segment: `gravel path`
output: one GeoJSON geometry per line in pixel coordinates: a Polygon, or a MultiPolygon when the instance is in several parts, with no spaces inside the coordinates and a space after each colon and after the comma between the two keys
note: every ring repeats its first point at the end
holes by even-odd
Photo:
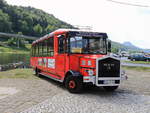
{"type": "Polygon", "coordinates": [[[93,94],[79,95],[75,95],[65,92],[61,93],[63,94],[58,94],[51,98],[31,108],[26,111],[20,113],[150,113],[150,96],[136,95],[124,93],[119,93],[107,94],[101,93],[103,94],[93,94]]]}
{"type": "Polygon", "coordinates": [[[10,87],[0,87],[0,99],[2,99],[7,97],[11,95],[13,95],[19,92],[17,91],[19,90],[14,89],[16,88],[10,87]]]}
{"type": "Polygon", "coordinates": [[[44,79],[39,80],[39,79],[30,80],[28,79],[0,79],[0,87],[11,88],[11,87],[16,89],[17,91],[18,89],[18,93],[15,93],[17,94],[7,96],[7,98],[4,98],[0,99],[0,113],[13,113],[20,112],[26,109],[31,107],[32,106],[44,101],[45,100],[52,96],[57,95],[55,94],[62,93],[60,92],[64,90],[61,90],[61,87],[63,87],[59,84],[50,80],[48,82],[47,79],[42,78],[44,79]]]}
{"type": "Polygon", "coordinates": [[[17,89],[15,90],[19,90],[17,94],[13,95],[10,96],[6,98],[0,99],[0,113],[150,113],[150,72],[136,71],[132,70],[128,70],[127,73],[129,77],[129,79],[122,84],[116,92],[110,93],[104,91],[103,89],[99,88],[93,88],[93,87],[85,89],[82,94],[71,94],[60,84],[49,79],[47,79],[43,77],[40,79],[31,80],[25,79],[0,79],[0,86],[3,87],[13,87],[17,89]]]}

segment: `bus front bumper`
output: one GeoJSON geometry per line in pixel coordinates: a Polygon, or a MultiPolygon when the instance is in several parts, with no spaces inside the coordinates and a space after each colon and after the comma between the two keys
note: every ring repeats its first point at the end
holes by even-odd
{"type": "Polygon", "coordinates": [[[122,73],[120,77],[103,77],[89,76],[83,76],[83,83],[86,83],[84,84],[88,83],[86,84],[91,83],[94,85],[99,86],[119,86],[123,80],[127,80],[127,75],[124,73],[123,75],[122,73]]]}

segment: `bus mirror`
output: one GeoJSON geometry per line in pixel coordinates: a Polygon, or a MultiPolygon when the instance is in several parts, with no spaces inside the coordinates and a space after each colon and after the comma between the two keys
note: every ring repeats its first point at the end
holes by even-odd
{"type": "Polygon", "coordinates": [[[111,42],[112,41],[108,40],[108,52],[111,52],[111,42]]]}

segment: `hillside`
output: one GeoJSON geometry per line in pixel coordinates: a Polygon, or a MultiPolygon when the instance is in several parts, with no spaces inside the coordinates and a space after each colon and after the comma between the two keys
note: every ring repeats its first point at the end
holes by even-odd
{"type": "MultiPolygon", "coordinates": [[[[0,32],[12,33],[16,34],[20,34],[31,36],[39,37],[44,35],[59,28],[74,28],[73,26],[56,18],[56,17],[51,14],[49,14],[39,9],[36,9],[32,7],[13,6],[8,4],[7,3],[6,1],[2,0],[0,0],[0,32]]],[[[112,50],[115,54],[116,53],[120,50],[133,51],[146,51],[150,52],[150,50],[144,50],[135,46],[129,42],[126,42],[123,44],[116,42],[112,42],[112,50]]],[[[17,47],[18,45],[18,40],[21,40],[19,45],[22,47],[25,47],[25,45],[26,44],[20,43],[24,41],[21,39],[10,39],[6,42],[2,43],[0,43],[0,46],[7,45],[5,46],[17,47]],[[24,46],[21,46],[22,45],[24,46]]],[[[0,37],[0,41],[7,41],[1,37],[0,37]]]]}
{"type": "Polygon", "coordinates": [[[33,7],[28,7],[14,6],[7,4],[7,2],[3,0],[0,0],[0,32],[6,32],[18,34],[16,33],[20,32],[25,35],[33,36],[37,36],[38,37],[43,35],[47,33],[56,30],[54,29],[63,28],[74,28],[73,26],[69,24],[58,19],[51,14],[49,14],[39,9],[31,8],[33,7]]]}
{"type": "Polygon", "coordinates": [[[129,48],[133,50],[142,50],[138,47],[137,47],[130,42],[124,42],[123,45],[128,47],[129,48]]]}
{"type": "Polygon", "coordinates": [[[126,42],[122,44],[117,42],[112,42],[112,52],[117,53],[119,50],[133,52],[139,52],[144,50],[135,46],[131,43],[130,42],[126,42]]]}
{"type": "Polygon", "coordinates": [[[150,49],[143,49],[138,47],[134,45],[130,42],[126,42],[122,43],[114,42],[112,40],[112,52],[117,53],[119,50],[133,52],[131,53],[136,52],[145,52],[150,53],[150,49]]]}

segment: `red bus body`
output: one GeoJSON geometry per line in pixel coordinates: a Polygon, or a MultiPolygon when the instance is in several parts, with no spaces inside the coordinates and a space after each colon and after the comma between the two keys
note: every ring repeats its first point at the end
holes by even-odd
{"type": "MultiPolygon", "coordinates": [[[[76,76],[82,76],[82,82],[85,83],[92,83],[93,85],[100,86],[119,86],[121,78],[120,65],[120,60],[111,57],[106,54],[75,54],[71,54],[67,52],[61,53],[59,53],[59,46],[58,39],[59,41],[59,36],[63,35],[64,37],[62,38],[68,38],[68,33],[72,31],[73,30],[63,29],[59,29],[33,42],[32,47],[33,48],[37,44],[44,41],[45,40],[49,40],[47,39],[53,38],[54,50],[53,55],[49,56],[50,55],[41,56],[37,56],[31,55],[30,62],[30,63],[34,70],[41,72],[39,73],[41,74],[51,78],[58,81],[63,82],[64,82],[67,76],[71,74],[71,75],[76,76]],[[104,72],[103,73],[108,76],[106,77],[99,77],[100,68],[99,70],[98,66],[102,66],[99,64],[99,60],[109,60],[103,62],[108,62],[108,64],[106,63],[104,63],[104,67],[101,68],[105,69],[105,67],[109,68],[104,72]],[[108,70],[112,68],[113,68],[114,64],[110,62],[116,62],[117,66],[118,65],[116,69],[114,67],[114,71],[109,72],[111,73],[115,72],[114,73],[118,72],[118,75],[114,77],[104,73],[109,73],[108,70]],[[106,84],[105,82],[104,84],[104,80],[107,80],[106,84]],[[90,73],[91,71],[91,75],[90,73]]],[[[32,48],[32,53],[33,55],[35,51],[32,48]]],[[[82,35],[82,31],[74,30],[73,31],[81,32],[82,35]]],[[[64,43],[69,43],[66,41],[64,41],[64,43]]],[[[88,35],[88,31],[83,33],[87,33],[88,35]]],[[[67,47],[65,46],[64,48],[67,48],[68,46],[67,47]]],[[[92,34],[90,31],[90,35],[92,34]]]]}

